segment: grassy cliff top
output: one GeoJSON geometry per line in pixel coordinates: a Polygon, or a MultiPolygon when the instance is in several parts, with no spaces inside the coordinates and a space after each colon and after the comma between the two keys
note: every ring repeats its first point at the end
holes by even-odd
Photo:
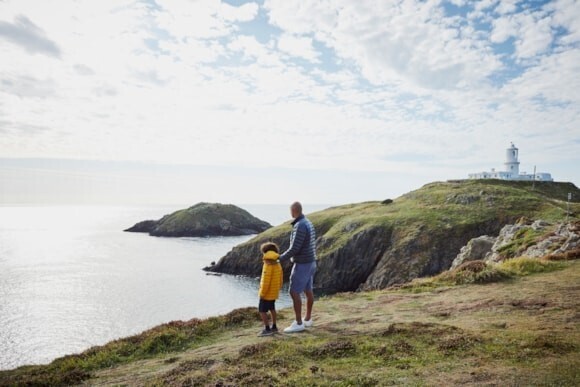
{"type": "MultiPolygon", "coordinates": [[[[446,273],[434,287],[426,288],[423,280],[415,287],[359,293],[345,293],[316,300],[314,317],[315,326],[300,334],[259,338],[260,323],[255,308],[242,309],[220,317],[165,324],[138,335],[93,348],[81,354],[58,359],[49,365],[25,367],[0,373],[0,385],[67,385],[85,383],[92,385],[311,385],[367,386],[386,385],[577,385],[580,378],[580,332],[578,322],[580,307],[580,261],[551,262],[524,259],[508,261],[495,269],[502,276],[486,277],[485,284],[451,285],[450,278],[464,278],[446,273]]],[[[285,327],[293,318],[290,309],[279,312],[279,326],[285,327]]]]}
{"type": "MultiPolygon", "coordinates": [[[[492,180],[460,180],[447,182],[434,182],[392,200],[364,202],[333,207],[307,215],[314,224],[318,237],[323,236],[329,242],[320,247],[319,255],[323,256],[341,247],[355,235],[363,231],[377,226],[388,229],[398,229],[398,233],[413,235],[416,230],[432,230],[437,233],[459,226],[489,221],[505,224],[523,216],[533,219],[542,219],[554,222],[566,219],[567,203],[567,196],[569,192],[573,194],[570,209],[573,219],[580,219],[580,190],[573,183],[543,182],[527,182],[492,180]]],[[[272,228],[245,243],[249,245],[268,240],[286,240],[290,227],[290,221],[282,225],[272,228]]]]}

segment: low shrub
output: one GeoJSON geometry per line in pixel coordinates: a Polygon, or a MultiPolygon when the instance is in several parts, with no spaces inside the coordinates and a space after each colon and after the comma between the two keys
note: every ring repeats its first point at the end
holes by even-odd
{"type": "MultiPolygon", "coordinates": [[[[417,278],[409,283],[395,286],[393,289],[402,289],[414,292],[423,292],[446,286],[450,286],[470,284],[480,284],[496,282],[519,276],[524,276],[532,274],[553,271],[563,268],[563,264],[552,260],[523,257],[508,259],[500,263],[494,264],[489,264],[479,260],[466,262],[454,269],[442,273],[433,277],[425,278],[417,278]]],[[[577,251],[569,256],[574,256],[579,255],[580,251],[577,251]]]]}
{"type": "Polygon", "coordinates": [[[467,262],[452,270],[443,273],[438,276],[441,281],[454,285],[459,285],[477,283],[487,283],[500,281],[509,278],[509,274],[503,271],[494,265],[487,264],[482,261],[479,260],[467,262]]]}
{"type": "Polygon", "coordinates": [[[525,257],[518,257],[520,258],[509,259],[497,264],[499,270],[501,270],[510,275],[515,276],[524,276],[536,273],[546,272],[561,269],[562,265],[556,262],[542,259],[525,257]]]}

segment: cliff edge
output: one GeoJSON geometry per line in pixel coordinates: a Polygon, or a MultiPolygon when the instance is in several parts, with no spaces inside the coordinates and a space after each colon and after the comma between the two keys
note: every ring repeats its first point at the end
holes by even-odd
{"type": "MultiPolygon", "coordinates": [[[[461,180],[431,183],[396,199],[345,205],[307,215],[316,228],[318,263],[315,285],[320,292],[330,293],[347,291],[380,289],[410,281],[415,278],[434,275],[448,269],[460,251],[471,239],[484,235],[497,236],[505,225],[514,223],[522,217],[557,222],[565,220],[567,216],[567,195],[572,192],[569,219],[578,221],[580,214],[580,191],[573,183],[504,181],[498,180],[461,180]]],[[[247,242],[235,247],[215,264],[204,270],[238,275],[259,276],[261,268],[259,256],[259,245],[267,241],[275,241],[284,249],[288,248],[291,226],[288,222],[263,232],[247,242]]],[[[285,276],[290,272],[288,262],[285,267],[285,276]]]]}

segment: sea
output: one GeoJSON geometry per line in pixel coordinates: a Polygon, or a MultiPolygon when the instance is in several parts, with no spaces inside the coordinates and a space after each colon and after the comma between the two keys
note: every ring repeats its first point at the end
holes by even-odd
{"type": "MultiPolygon", "coordinates": [[[[208,275],[201,269],[223,256],[235,246],[248,240],[254,236],[189,238],[161,238],[139,233],[128,233],[123,230],[142,220],[156,219],[182,208],[167,207],[38,206],[0,206],[0,370],[12,369],[24,365],[48,363],[58,357],[81,352],[93,346],[102,345],[112,340],[136,334],[160,324],[172,321],[221,315],[240,307],[257,306],[259,278],[226,275],[218,276],[208,275]]],[[[288,205],[239,205],[255,216],[274,225],[290,220],[288,205]]],[[[285,287],[277,304],[278,308],[290,307],[291,301],[285,287]]],[[[325,209],[327,205],[316,205],[305,209],[307,213],[325,209]]],[[[261,259],[260,253],[256,252],[256,259],[261,259]]]]}

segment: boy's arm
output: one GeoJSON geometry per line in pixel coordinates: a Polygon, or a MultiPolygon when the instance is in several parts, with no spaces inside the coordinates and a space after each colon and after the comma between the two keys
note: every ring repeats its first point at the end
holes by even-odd
{"type": "Polygon", "coordinates": [[[262,297],[269,292],[270,286],[271,286],[272,276],[272,271],[269,264],[268,266],[267,263],[264,268],[261,280],[260,293],[260,297],[262,297]]]}
{"type": "Polygon", "coordinates": [[[262,297],[265,292],[264,292],[266,284],[266,267],[263,267],[263,268],[260,281],[259,295],[261,299],[262,297]]]}

